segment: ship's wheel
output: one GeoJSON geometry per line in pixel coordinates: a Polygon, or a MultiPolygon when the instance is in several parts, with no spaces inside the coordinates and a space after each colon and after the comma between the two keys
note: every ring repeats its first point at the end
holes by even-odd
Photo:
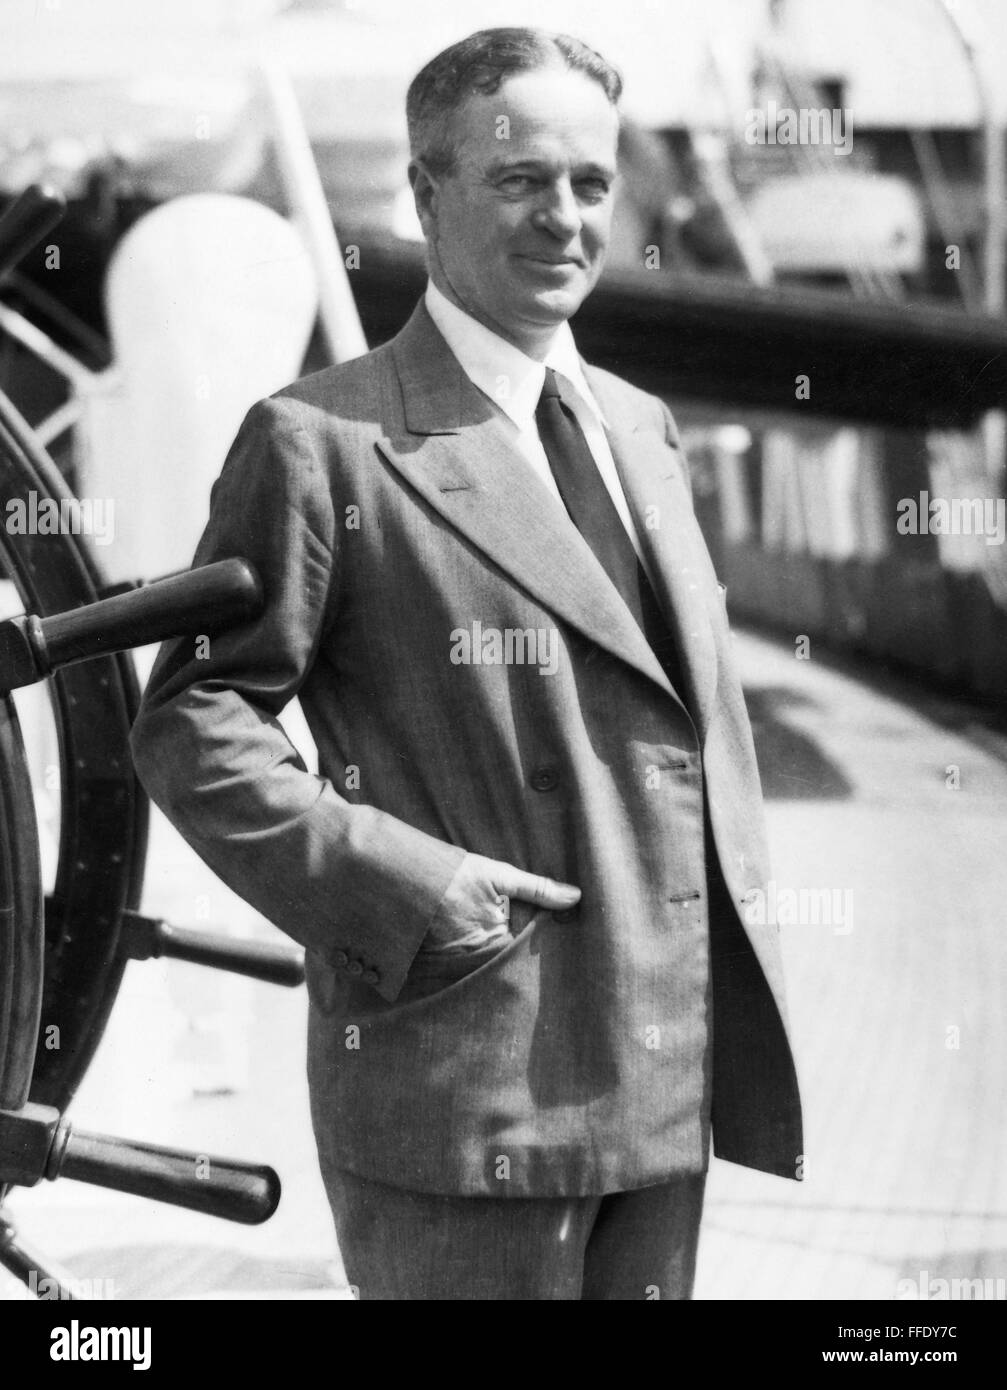
{"type": "MultiPolygon", "coordinates": [[[[188,631],[204,633],[252,616],[262,601],[257,576],[240,557],[150,584],[108,588],[83,536],[25,534],[2,523],[12,501],[71,500],[63,478],[10,401],[0,392],[0,566],[20,596],[25,613],[0,624],[0,1264],[23,1280],[55,1279],[64,1298],[73,1294],[63,1275],[18,1238],[2,1204],[11,1186],[69,1177],[251,1224],[268,1219],[279,1201],[279,1178],[266,1167],[194,1153],[75,1131],[64,1114],[94,1055],[109,1016],[128,960],[171,955],[285,985],[303,979],[303,960],[297,949],[245,943],[174,927],[139,914],[149,809],[131,766],[128,737],[140,696],[130,649],[188,631]],[[58,861],[51,893],[43,890],[33,785],[11,690],[46,681],[58,736],[60,801],[58,861]]],[[[53,190],[32,188],[0,220],[0,278],[59,220],[64,204],[53,190]]]]}

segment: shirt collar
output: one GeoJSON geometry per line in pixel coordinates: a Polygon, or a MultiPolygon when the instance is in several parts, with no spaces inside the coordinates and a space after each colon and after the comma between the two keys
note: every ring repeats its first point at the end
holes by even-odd
{"type": "Polygon", "coordinates": [[[551,367],[566,379],[601,426],[605,425],[604,417],[587,384],[569,324],[565,321],[557,328],[544,363],[531,358],[448,300],[432,281],[428,280],[425,296],[427,310],[470,381],[485,394],[522,430],[531,426],[543,385],[546,365],[551,367]]]}

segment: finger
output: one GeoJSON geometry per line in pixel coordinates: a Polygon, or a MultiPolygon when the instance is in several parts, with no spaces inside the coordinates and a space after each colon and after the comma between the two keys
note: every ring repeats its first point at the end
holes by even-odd
{"type": "Polygon", "coordinates": [[[498,892],[533,904],[541,908],[557,910],[571,907],[581,899],[581,891],[576,886],[559,882],[541,875],[530,874],[509,865],[500,865],[501,872],[494,875],[494,884],[498,892]]]}
{"type": "Polygon", "coordinates": [[[481,943],[483,947],[493,944],[504,945],[511,939],[511,934],[508,921],[490,926],[486,929],[481,943]]]}

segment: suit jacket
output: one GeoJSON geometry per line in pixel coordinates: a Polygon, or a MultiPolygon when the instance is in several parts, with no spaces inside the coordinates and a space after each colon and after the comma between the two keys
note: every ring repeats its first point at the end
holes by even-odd
{"type": "Polygon", "coordinates": [[[132,737],[137,770],[151,795],[219,877],[308,950],[310,1102],[322,1163],[421,1191],[519,1196],[598,1193],[647,1185],[707,1164],[711,1116],[715,1153],[743,1164],[796,1177],[801,1155],[799,1099],[785,1027],[777,927],[745,925],[740,904],[768,881],[759,781],[744,702],[731,656],[724,600],[692,511],[687,471],[672,418],[662,402],[597,369],[586,369],[681,658],[688,690],[675,692],[629,611],[561,507],[513,450],[502,413],[470,383],[421,304],[399,337],[363,358],[306,378],[250,410],[224,465],[195,563],[244,554],[262,573],[267,604],[262,617],[213,638],[208,656],[183,639],[163,646],[132,737]],[[580,907],[557,915],[514,901],[510,942],[459,962],[423,948],[428,926],[466,849],[582,887],[580,907]],[[318,747],[320,776],[309,773],[275,719],[297,694],[318,747]]]}

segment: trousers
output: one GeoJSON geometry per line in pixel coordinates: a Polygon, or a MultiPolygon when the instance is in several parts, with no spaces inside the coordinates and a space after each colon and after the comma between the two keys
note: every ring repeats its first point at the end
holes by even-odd
{"type": "Polygon", "coordinates": [[[356,1296],[363,1300],[471,1301],[610,1300],[683,1300],[691,1298],[706,1173],[688,1173],[658,1185],[597,1196],[505,1199],[493,1197],[447,1196],[407,1190],[370,1180],[345,1170],[330,1168],[324,1176],[347,1278],[356,1296]]]}

